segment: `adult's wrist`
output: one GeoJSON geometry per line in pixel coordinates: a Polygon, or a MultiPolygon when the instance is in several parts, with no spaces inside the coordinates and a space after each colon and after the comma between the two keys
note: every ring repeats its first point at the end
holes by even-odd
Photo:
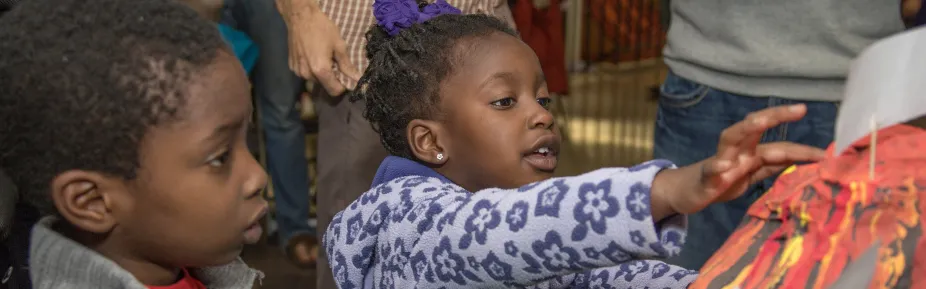
{"type": "Polygon", "coordinates": [[[317,0],[276,0],[278,10],[288,26],[294,21],[299,21],[308,19],[320,12],[320,9],[317,0]]]}

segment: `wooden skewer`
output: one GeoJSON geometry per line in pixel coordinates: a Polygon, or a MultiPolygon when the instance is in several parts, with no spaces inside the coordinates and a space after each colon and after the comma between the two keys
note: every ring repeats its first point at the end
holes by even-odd
{"type": "Polygon", "coordinates": [[[869,171],[869,178],[872,182],[875,178],[875,163],[877,147],[877,123],[875,117],[876,116],[872,116],[870,122],[871,128],[870,126],[871,132],[870,148],[869,171]]]}

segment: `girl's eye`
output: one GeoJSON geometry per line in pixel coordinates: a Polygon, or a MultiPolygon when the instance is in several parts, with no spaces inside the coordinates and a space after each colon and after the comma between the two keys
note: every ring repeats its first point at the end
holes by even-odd
{"type": "Polygon", "coordinates": [[[516,103],[515,99],[511,97],[507,97],[490,103],[492,105],[501,108],[507,108],[515,104],[516,103]]]}
{"type": "Polygon", "coordinates": [[[213,158],[208,161],[208,165],[216,168],[220,168],[224,166],[227,162],[230,157],[230,153],[227,151],[213,158]]]}
{"type": "Polygon", "coordinates": [[[537,101],[542,107],[549,109],[550,106],[553,100],[552,98],[548,97],[540,97],[542,98],[538,98],[537,101]]]}

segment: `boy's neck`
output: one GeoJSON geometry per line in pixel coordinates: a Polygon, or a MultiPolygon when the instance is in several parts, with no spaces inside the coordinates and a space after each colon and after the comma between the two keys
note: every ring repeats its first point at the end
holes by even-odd
{"type": "Polygon", "coordinates": [[[150,286],[166,286],[176,283],[182,276],[182,269],[180,268],[159,265],[154,262],[147,260],[142,256],[136,254],[132,254],[133,250],[127,246],[122,245],[123,243],[116,237],[111,234],[106,236],[86,232],[75,227],[67,222],[62,221],[52,228],[58,232],[67,237],[114,262],[122,268],[132,274],[140,283],[150,286]]]}

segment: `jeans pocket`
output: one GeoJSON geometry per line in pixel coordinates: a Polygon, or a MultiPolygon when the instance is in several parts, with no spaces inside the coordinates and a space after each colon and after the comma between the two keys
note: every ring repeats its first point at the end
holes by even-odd
{"type": "Polygon", "coordinates": [[[709,87],[681,77],[670,72],[663,83],[660,88],[660,97],[659,99],[660,105],[679,108],[684,108],[694,106],[704,99],[710,89],[709,87]]]}

